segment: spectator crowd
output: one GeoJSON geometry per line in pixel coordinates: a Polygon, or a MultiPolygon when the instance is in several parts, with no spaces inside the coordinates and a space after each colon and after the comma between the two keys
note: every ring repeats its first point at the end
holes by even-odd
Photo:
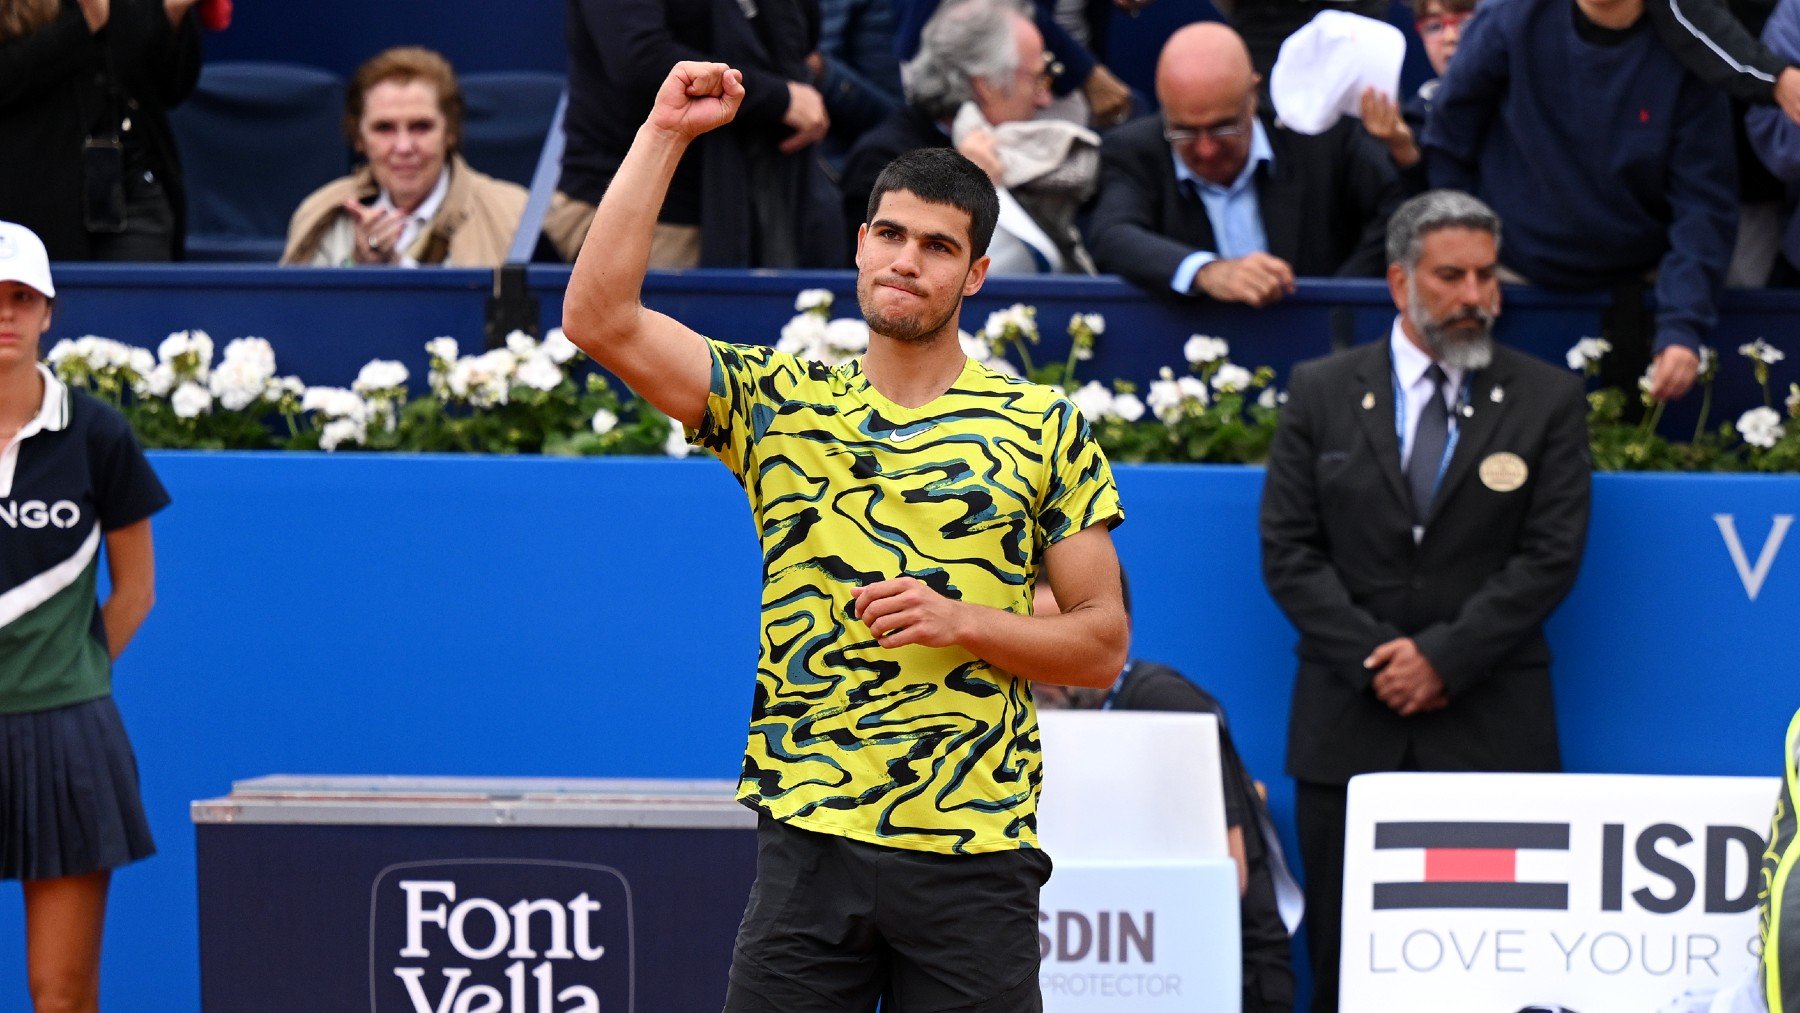
{"type": "MultiPolygon", "coordinates": [[[[1258,0],[1217,4],[1225,19],[1175,29],[1160,50],[1152,95],[1135,94],[1107,65],[1112,6],[1134,13],[1144,0],[769,0],[723,6],[694,0],[568,0],[566,151],[549,205],[522,224],[545,238],[538,255],[572,257],[667,68],[682,58],[724,61],[745,72],[743,114],[684,156],[658,220],[652,267],[845,268],[875,175],[894,155],[920,147],[955,147],[989,174],[1002,197],[994,273],[1116,273],[1156,296],[1270,305],[1308,276],[1379,277],[1386,220],[1402,199],[1431,187],[1460,189],[1488,201],[1508,225],[1503,280],[1612,296],[1605,325],[1623,381],[1646,369],[1656,398],[1678,398],[1692,386],[1722,286],[1800,282],[1800,228],[1792,213],[1800,177],[1800,0],[1732,10],[1711,0],[1412,0],[1413,36],[1435,75],[1413,94],[1399,94],[1403,38],[1381,0],[1319,4],[1258,0]]],[[[193,0],[21,0],[0,11],[0,135],[19,156],[0,164],[0,216],[42,234],[53,260],[181,260],[188,200],[167,111],[192,94],[200,73],[202,7],[193,0]]],[[[407,46],[373,55],[347,88],[342,133],[360,165],[293,208],[284,265],[496,266],[507,258],[527,206],[525,191],[462,157],[462,95],[450,63],[431,51],[407,46]]]]}

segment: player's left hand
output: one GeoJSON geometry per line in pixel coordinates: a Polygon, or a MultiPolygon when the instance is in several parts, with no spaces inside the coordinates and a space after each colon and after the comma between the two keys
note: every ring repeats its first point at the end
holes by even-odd
{"type": "Polygon", "coordinates": [[[1446,688],[1442,679],[1429,660],[1410,637],[1402,637],[1380,644],[1365,661],[1365,667],[1376,671],[1372,686],[1380,700],[1403,717],[1438,709],[1448,704],[1446,688]]]}
{"type": "Polygon", "coordinates": [[[871,632],[882,647],[891,648],[910,645],[946,647],[962,642],[964,617],[968,608],[964,603],[943,596],[921,581],[912,577],[900,577],[869,584],[855,590],[853,598],[855,615],[871,632]]]}

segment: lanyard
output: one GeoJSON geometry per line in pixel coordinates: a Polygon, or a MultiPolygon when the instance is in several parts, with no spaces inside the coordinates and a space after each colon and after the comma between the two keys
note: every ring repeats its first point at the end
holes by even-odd
{"type": "MultiPolygon", "coordinates": [[[[1444,450],[1433,483],[1434,490],[1440,484],[1460,438],[1459,408],[1466,405],[1472,381],[1472,373],[1465,376],[1457,391],[1457,397],[1447,412],[1448,420],[1448,432],[1444,450]]],[[[1405,392],[1395,367],[1391,372],[1394,396],[1396,434],[1399,443],[1404,446],[1406,439],[1405,415],[1406,411],[1405,392]]],[[[1437,397],[1438,393],[1434,391],[1430,396],[1437,397]]]]}
{"type": "Polygon", "coordinates": [[[1131,660],[1126,664],[1108,692],[1101,705],[1101,710],[1108,710],[1112,709],[1122,686],[1135,664],[1135,660],[1131,660]]]}

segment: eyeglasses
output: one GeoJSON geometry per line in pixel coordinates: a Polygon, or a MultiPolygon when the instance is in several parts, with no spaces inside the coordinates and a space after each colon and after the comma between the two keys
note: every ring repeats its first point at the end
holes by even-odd
{"type": "Polygon", "coordinates": [[[1047,50],[1043,55],[1040,66],[1036,68],[1022,65],[1015,70],[1015,78],[1042,88],[1048,89],[1064,71],[1064,66],[1047,50]]]}
{"type": "Polygon", "coordinates": [[[1206,127],[1179,127],[1166,123],[1162,135],[1166,142],[1172,145],[1191,144],[1203,137],[1209,138],[1216,142],[1224,142],[1233,140],[1248,134],[1250,128],[1243,118],[1234,122],[1206,127]]]}
{"type": "Polygon", "coordinates": [[[1458,28],[1472,16],[1472,11],[1462,13],[1449,13],[1433,15],[1416,20],[1415,27],[1421,38],[1430,38],[1440,35],[1445,29],[1458,28]]]}

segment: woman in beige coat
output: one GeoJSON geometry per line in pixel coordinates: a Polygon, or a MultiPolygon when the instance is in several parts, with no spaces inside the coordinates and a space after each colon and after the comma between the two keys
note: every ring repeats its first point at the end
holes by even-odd
{"type": "Polygon", "coordinates": [[[453,70],[440,54],[418,47],[401,47],[379,54],[359,68],[347,93],[344,134],[367,162],[354,173],[318,189],[301,203],[290,223],[283,265],[355,266],[359,265],[489,267],[500,265],[518,225],[528,195],[522,187],[476,172],[458,155],[463,101],[453,70]]]}

